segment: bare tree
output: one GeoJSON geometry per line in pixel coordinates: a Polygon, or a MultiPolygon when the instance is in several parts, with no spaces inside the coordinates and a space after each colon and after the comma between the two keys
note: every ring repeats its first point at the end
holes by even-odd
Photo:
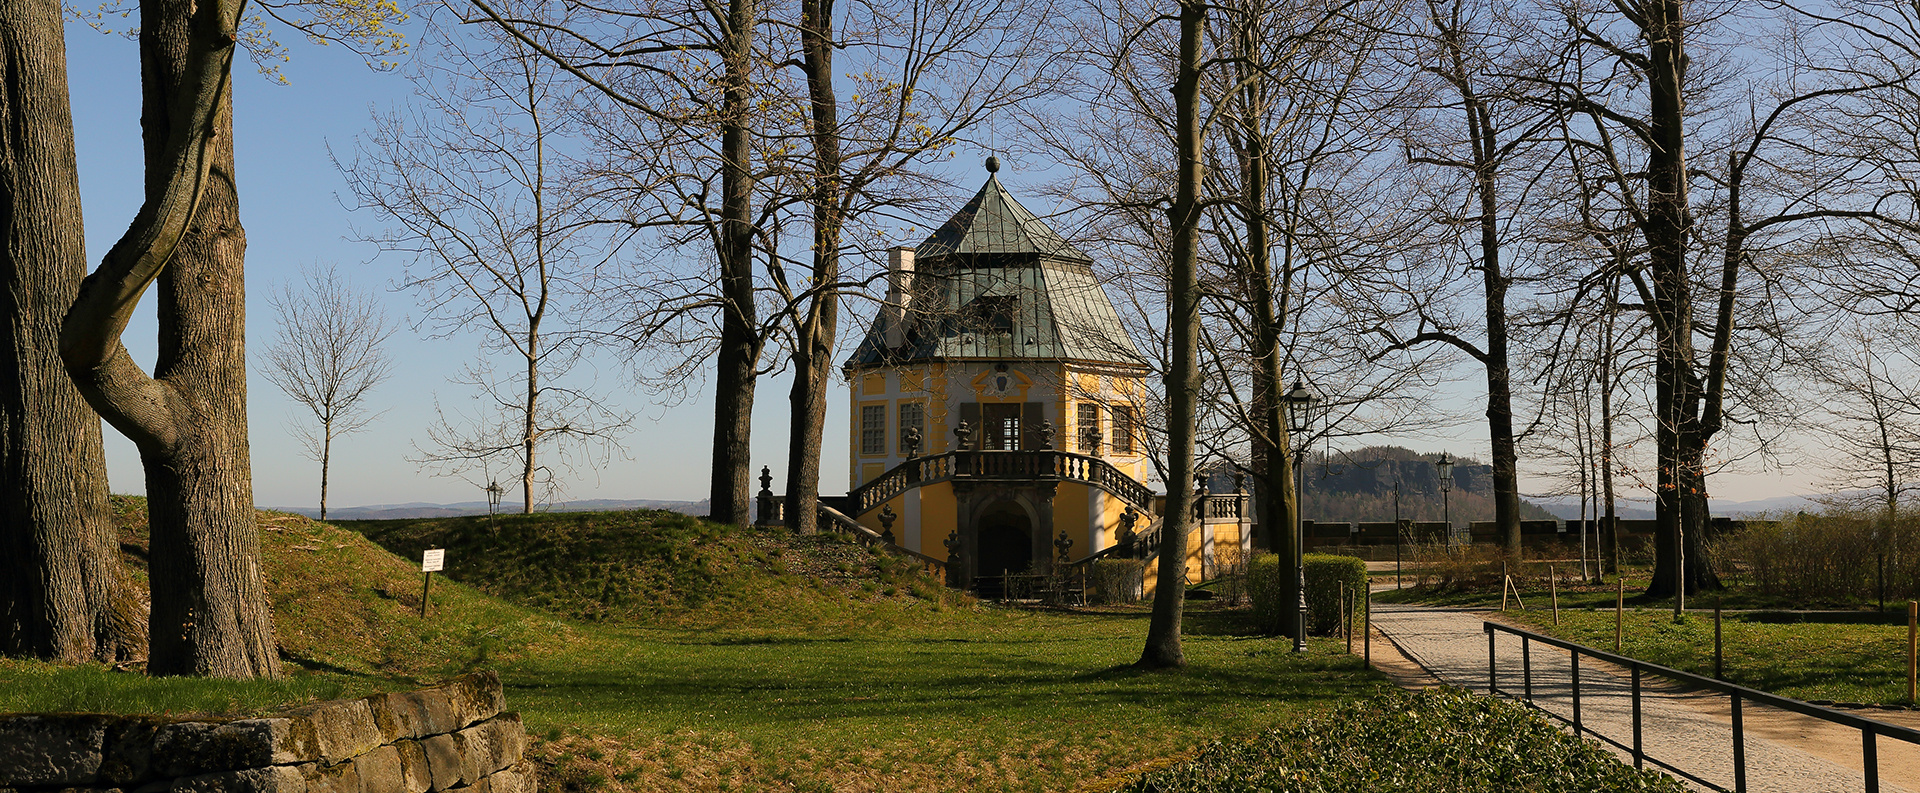
{"type": "Polygon", "coordinates": [[[372,293],[355,290],[331,266],[303,270],[303,284],[298,288],[288,283],[268,299],[278,318],[278,336],[268,348],[260,369],[267,379],[311,413],[315,426],[296,424],[294,428],[310,457],[320,463],[319,518],[326,520],[331,454],[335,438],[361,430],[378,417],[363,401],[370,391],[390,376],[391,362],[383,346],[395,330],[372,293]]]}
{"type": "Polygon", "coordinates": [[[1438,81],[1428,106],[1405,132],[1408,159],[1426,168],[1458,175],[1458,181],[1445,181],[1450,193],[1434,197],[1429,209],[1435,230],[1467,244],[1422,246],[1422,254],[1459,252],[1468,261],[1459,272],[1479,274],[1479,322],[1457,322],[1422,299],[1410,299],[1405,306],[1416,327],[1401,335],[1388,333],[1389,350],[1430,343],[1451,346],[1482,366],[1487,390],[1485,414],[1491,453],[1497,528],[1510,555],[1521,553],[1517,450],[1508,296],[1515,282],[1516,217],[1528,196],[1502,184],[1506,179],[1527,183],[1524,172],[1513,178],[1542,132],[1553,129],[1553,116],[1512,89],[1516,79],[1504,75],[1523,68],[1524,47],[1516,45],[1513,24],[1501,17],[1515,13],[1507,4],[1474,0],[1424,0],[1413,13],[1424,32],[1414,33],[1407,54],[1419,70],[1438,81]]]}
{"type": "Polygon", "coordinates": [[[0,598],[0,653],[26,655],[66,663],[121,660],[144,655],[143,614],[120,566],[107,511],[107,484],[100,422],[68,378],[57,353],[61,319],[73,300],[86,266],[60,4],[35,0],[0,1],[0,53],[9,66],[0,77],[0,92],[10,99],[0,107],[0,123],[11,132],[0,139],[0,227],[6,228],[0,250],[0,343],[0,439],[0,598]]]}
{"type": "Polygon", "coordinates": [[[852,30],[835,30],[835,0],[800,0],[798,56],[809,119],[804,131],[812,154],[789,167],[792,186],[769,199],[774,205],[791,201],[805,206],[813,235],[804,277],[791,275],[788,258],[774,251],[769,268],[778,301],[774,315],[790,324],[792,372],[785,518],[790,529],[807,534],[815,530],[819,489],[819,459],[843,293],[857,291],[862,284],[846,274],[843,259],[859,248],[850,241],[879,236],[877,227],[927,194],[932,180],[917,171],[924,162],[951,150],[956,139],[987,122],[994,114],[1044,92],[1050,71],[1042,37],[1006,35],[1021,23],[1045,17],[1050,4],[993,0],[938,2],[927,0],[857,0],[852,30]],[[862,75],[843,89],[839,69],[862,75]]]}
{"type": "Polygon", "coordinates": [[[571,376],[581,361],[586,339],[576,312],[590,290],[585,281],[612,243],[594,232],[590,214],[559,154],[571,88],[544,59],[525,43],[488,26],[479,39],[455,39],[437,26],[428,28],[446,59],[415,76],[419,100],[412,114],[380,116],[352,162],[336,161],[361,204],[388,225],[368,238],[385,251],[411,257],[404,283],[418,294],[433,325],[443,337],[475,334],[485,358],[467,368],[458,382],[472,388],[480,408],[439,412],[418,458],[453,474],[489,469],[505,458],[516,471],[526,513],[562,485],[555,468],[567,468],[582,451],[589,465],[607,452],[629,418],[571,376]],[[492,354],[509,361],[497,368],[492,354]]]}
{"type": "Polygon", "coordinates": [[[711,517],[724,523],[750,521],[752,408],[768,337],[755,276],[756,256],[777,249],[776,212],[759,191],[785,145],[767,142],[766,127],[805,116],[771,88],[770,59],[760,41],[768,20],[761,0],[728,0],[724,4],[667,2],[629,9],[571,5],[556,18],[484,0],[469,0],[477,12],[472,21],[489,22],[576,79],[605,106],[589,111],[607,164],[594,174],[608,204],[623,208],[626,216],[601,218],[663,235],[663,249],[704,248],[693,276],[653,272],[667,257],[652,258],[640,284],[610,292],[627,303],[621,332],[638,343],[667,348],[669,377],[679,382],[697,366],[713,362],[715,403],[710,490],[711,517]]]}
{"type": "Polygon", "coordinates": [[[1815,360],[1815,382],[1825,396],[1822,441],[1838,458],[1830,458],[1826,485],[1841,491],[1864,488],[1867,500],[1891,525],[1904,499],[1920,488],[1920,360],[1914,353],[1914,329],[1883,319],[1867,319],[1840,333],[1830,335],[1822,346],[1824,355],[1815,360]]]}

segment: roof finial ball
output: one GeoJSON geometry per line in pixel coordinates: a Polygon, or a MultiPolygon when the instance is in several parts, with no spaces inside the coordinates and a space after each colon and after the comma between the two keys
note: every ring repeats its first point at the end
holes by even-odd
{"type": "Polygon", "coordinates": [[[997,173],[1000,168],[1000,162],[996,156],[989,156],[985,162],[985,168],[990,173],[997,173]]]}

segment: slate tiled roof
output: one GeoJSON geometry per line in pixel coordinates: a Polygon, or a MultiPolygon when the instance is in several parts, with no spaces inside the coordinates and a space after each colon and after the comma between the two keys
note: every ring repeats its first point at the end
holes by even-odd
{"type": "Polygon", "coordinates": [[[917,258],[924,260],[953,255],[996,254],[1033,254],[1090,263],[1093,259],[1070,243],[1014,199],[991,174],[987,182],[976,195],[917,249],[917,258]]]}
{"type": "Polygon", "coordinates": [[[933,359],[1024,359],[1071,360],[1134,367],[1146,366],[1093,272],[1092,259],[1015,201],[993,176],[977,195],[918,248],[903,344],[888,349],[882,319],[878,317],[847,365],[851,368],[933,359]]]}

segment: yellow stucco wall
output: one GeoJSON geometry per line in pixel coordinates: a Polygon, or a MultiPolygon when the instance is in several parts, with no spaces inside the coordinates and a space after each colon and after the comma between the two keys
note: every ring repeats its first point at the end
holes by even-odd
{"type": "Polygon", "coordinates": [[[915,550],[943,561],[949,557],[944,541],[957,527],[957,507],[952,485],[944,481],[920,488],[921,547],[915,550]]]}

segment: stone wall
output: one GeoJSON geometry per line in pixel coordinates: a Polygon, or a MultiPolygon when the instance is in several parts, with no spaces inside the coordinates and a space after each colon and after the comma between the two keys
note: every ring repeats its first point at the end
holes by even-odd
{"type": "Polygon", "coordinates": [[[217,720],[87,714],[0,714],[0,793],[163,793],[535,793],[536,781],[532,765],[523,755],[527,739],[518,714],[506,712],[498,676],[490,672],[467,675],[427,689],[320,703],[260,718],[217,720]]]}

